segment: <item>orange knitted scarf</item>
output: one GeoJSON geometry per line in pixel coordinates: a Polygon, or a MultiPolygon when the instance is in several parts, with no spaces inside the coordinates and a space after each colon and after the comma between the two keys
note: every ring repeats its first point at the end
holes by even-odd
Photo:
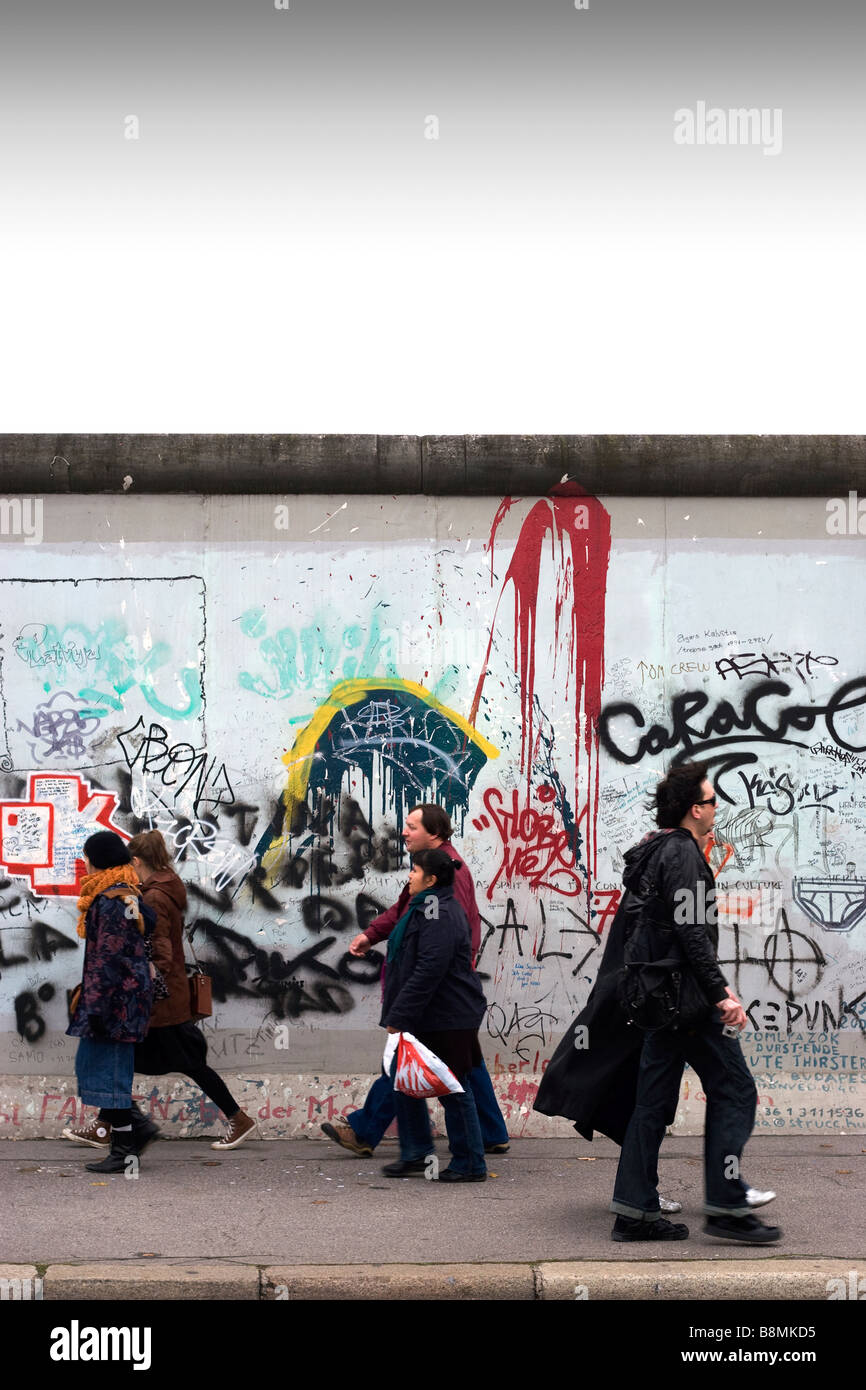
{"type": "MultiPolygon", "coordinates": [[[[94,900],[102,891],[118,883],[125,883],[137,891],[140,883],[137,872],[131,864],[127,864],[91,873],[81,880],[81,895],[78,899],[79,918],[77,925],[77,934],[83,939],[86,933],[85,922],[86,914],[94,900]]],[[[145,930],[139,917],[139,930],[145,930]]]]}

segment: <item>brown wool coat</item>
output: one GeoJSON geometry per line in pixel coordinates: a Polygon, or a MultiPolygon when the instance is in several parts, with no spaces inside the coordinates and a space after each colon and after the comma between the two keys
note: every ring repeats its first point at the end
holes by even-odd
{"type": "Polygon", "coordinates": [[[154,1003],[150,1021],[151,1028],[180,1024],[191,1020],[188,979],[184,961],[183,933],[183,913],[187,905],[186,889],[179,877],[170,869],[157,871],[142,887],[143,900],[156,912],[157,921],[152,940],[153,962],[163,974],[170,996],[154,1003]]]}

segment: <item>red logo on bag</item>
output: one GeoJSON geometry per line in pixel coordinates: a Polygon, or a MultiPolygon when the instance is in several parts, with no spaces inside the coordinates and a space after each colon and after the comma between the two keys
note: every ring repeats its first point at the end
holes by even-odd
{"type": "MultiPolygon", "coordinates": [[[[451,1094],[455,1088],[425,1061],[415,1044],[401,1035],[398,1045],[394,1087],[404,1094],[419,1098],[426,1098],[451,1094]]],[[[456,1079],[447,1067],[439,1060],[439,1065],[453,1083],[456,1079]]]]}

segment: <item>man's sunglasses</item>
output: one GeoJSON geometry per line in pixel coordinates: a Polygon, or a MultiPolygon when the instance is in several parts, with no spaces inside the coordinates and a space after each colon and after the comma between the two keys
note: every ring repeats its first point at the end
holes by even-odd
{"type": "Polygon", "coordinates": [[[701,805],[708,804],[716,808],[717,803],[717,799],[715,795],[711,797],[698,801],[692,804],[701,805]]]}

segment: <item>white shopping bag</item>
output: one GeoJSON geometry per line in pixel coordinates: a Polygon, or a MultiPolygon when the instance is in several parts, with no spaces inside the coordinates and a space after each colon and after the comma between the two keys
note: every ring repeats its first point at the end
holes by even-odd
{"type": "Polygon", "coordinates": [[[463,1093],[464,1089],[448,1066],[434,1053],[409,1032],[401,1032],[388,1035],[383,1058],[383,1065],[386,1075],[390,1075],[395,1049],[397,1050],[397,1063],[394,1084],[396,1090],[416,1098],[424,1098],[463,1093]]]}

